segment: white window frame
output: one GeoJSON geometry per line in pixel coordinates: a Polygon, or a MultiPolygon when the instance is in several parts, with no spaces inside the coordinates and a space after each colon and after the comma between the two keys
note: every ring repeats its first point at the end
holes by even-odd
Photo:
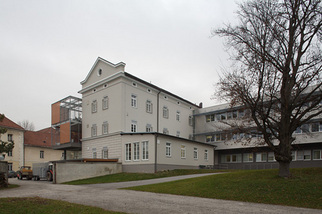
{"type": "Polygon", "coordinates": [[[254,157],[253,153],[244,153],[243,156],[243,162],[254,162],[254,157]]]}
{"type": "Polygon", "coordinates": [[[91,111],[92,113],[96,113],[97,111],[97,100],[93,100],[91,106],[91,111]]]}
{"type": "Polygon", "coordinates": [[[167,118],[169,118],[169,110],[167,106],[163,106],[163,118],[169,119],[167,118]]]}
{"type": "Polygon", "coordinates": [[[232,163],[241,163],[242,161],[242,155],[240,154],[233,154],[232,153],[231,158],[232,163]]]}
{"type": "Polygon", "coordinates": [[[310,131],[310,125],[308,124],[303,124],[301,127],[302,134],[303,133],[309,133],[310,131]]]}
{"type": "Polygon", "coordinates": [[[297,160],[306,161],[310,161],[312,157],[311,150],[298,150],[297,153],[297,160]]]}
{"type": "Polygon", "coordinates": [[[198,158],[198,148],[194,147],[193,154],[194,159],[197,160],[198,158]]]}
{"type": "Polygon", "coordinates": [[[102,134],[104,135],[108,134],[108,123],[106,120],[104,123],[103,121],[102,128],[102,134]]]}
{"type": "Polygon", "coordinates": [[[137,132],[137,121],[132,121],[131,124],[131,132],[133,132],[133,133],[137,132]]]}
{"type": "Polygon", "coordinates": [[[267,152],[258,152],[260,153],[256,153],[256,162],[267,162],[267,158],[268,160],[267,156],[267,152]]]}
{"type": "Polygon", "coordinates": [[[181,159],[185,159],[186,157],[186,146],[185,145],[181,145],[180,151],[181,157],[181,159]]]}
{"type": "Polygon", "coordinates": [[[148,160],[149,158],[149,154],[148,141],[143,141],[142,144],[142,160],[148,160]]]}
{"type": "Polygon", "coordinates": [[[191,115],[189,115],[189,125],[192,126],[193,126],[193,116],[191,115]]]}
{"type": "Polygon", "coordinates": [[[223,113],[221,113],[220,116],[220,120],[226,120],[227,118],[227,113],[225,112],[223,113]]]}
{"type": "Polygon", "coordinates": [[[93,159],[97,159],[97,153],[96,148],[92,148],[92,157],[93,159]]]}
{"type": "Polygon", "coordinates": [[[13,142],[13,134],[8,134],[7,136],[8,142],[13,142]]]}
{"type": "Polygon", "coordinates": [[[276,161],[275,158],[274,152],[268,152],[267,156],[267,160],[268,162],[272,162],[276,161]]]}
{"type": "Polygon", "coordinates": [[[242,154],[238,153],[239,154],[225,154],[221,155],[221,163],[242,163],[242,158],[243,160],[242,154]]]}
{"type": "Polygon", "coordinates": [[[179,121],[180,123],[180,111],[176,111],[176,121],[179,121]]]}
{"type": "Polygon", "coordinates": [[[152,114],[153,112],[153,106],[152,101],[148,100],[146,102],[146,112],[152,114]]]}
{"type": "Polygon", "coordinates": [[[8,171],[13,171],[13,163],[8,163],[8,171]]]}
{"type": "Polygon", "coordinates": [[[108,159],[108,148],[107,147],[103,147],[102,152],[102,158],[104,159],[108,159]]]}
{"type": "Polygon", "coordinates": [[[8,157],[12,157],[13,155],[12,150],[7,153],[8,157]]]}
{"type": "Polygon", "coordinates": [[[170,142],[166,142],[166,157],[171,157],[171,143],[170,142]]]}
{"type": "Polygon", "coordinates": [[[204,160],[207,161],[208,161],[208,151],[209,150],[205,149],[204,156],[204,160]]]}
{"type": "Polygon", "coordinates": [[[133,161],[139,161],[140,159],[140,142],[134,142],[133,145],[133,161]]]}
{"type": "Polygon", "coordinates": [[[146,132],[153,132],[153,129],[151,124],[147,124],[146,127],[146,132]]]}
{"type": "Polygon", "coordinates": [[[177,131],[176,133],[176,137],[180,137],[180,131],[177,131]]]}
{"type": "Polygon", "coordinates": [[[297,154],[296,151],[291,151],[292,161],[296,161],[298,159],[296,158],[297,154]]]}
{"type": "Polygon", "coordinates": [[[42,149],[40,152],[40,159],[44,159],[44,151],[42,149]]]}
{"type": "Polygon", "coordinates": [[[93,137],[97,136],[97,128],[96,124],[93,124],[91,128],[91,136],[93,137]]]}
{"type": "Polygon", "coordinates": [[[230,111],[231,112],[227,112],[227,120],[232,119],[233,115],[234,114],[230,111]]]}
{"type": "Polygon", "coordinates": [[[163,129],[163,134],[169,135],[167,134],[169,134],[169,130],[166,128],[163,129]]]}
{"type": "Polygon", "coordinates": [[[108,96],[104,96],[104,98],[102,100],[102,109],[105,110],[109,108],[109,100],[108,96]]]}
{"type": "Polygon", "coordinates": [[[131,155],[132,152],[131,143],[126,143],[125,146],[125,161],[131,161],[131,157],[132,153],[131,155]]]}
{"type": "Polygon", "coordinates": [[[133,108],[137,108],[137,95],[133,94],[131,96],[131,105],[133,108]]]}
{"type": "Polygon", "coordinates": [[[316,123],[311,123],[311,132],[316,133],[317,132],[321,132],[322,130],[321,129],[322,127],[320,122],[314,122],[316,123]],[[313,127],[316,126],[318,127],[316,127],[317,129],[313,131],[313,127]]]}
{"type": "Polygon", "coordinates": [[[322,160],[322,150],[313,150],[312,155],[313,156],[312,159],[315,160],[322,160]],[[316,159],[315,154],[319,154],[319,157],[317,158],[316,159]]]}
{"type": "Polygon", "coordinates": [[[214,135],[206,135],[206,142],[214,142],[214,135]]]}

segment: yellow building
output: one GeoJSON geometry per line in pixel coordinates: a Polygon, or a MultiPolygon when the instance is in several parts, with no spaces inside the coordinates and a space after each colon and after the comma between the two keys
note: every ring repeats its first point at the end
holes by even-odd
{"type": "Polygon", "coordinates": [[[52,128],[48,128],[38,131],[26,131],[25,133],[24,148],[24,161],[25,165],[30,166],[34,163],[53,161],[61,160],[63,156],[63,152],[58,150],[54,150],[52,147],[51,140],[52,132],[52,128]]]}
{"type": "Polygon", "coordinates": [[[51,139],[53,128],[48,128],[38,131],[27,131],[23,129],[23,128],[6,117],[0,122],[0,127],[6,128],[7,132],[1,135],[0,138],[2,141],[9,142],[14,142],[14,147],[12,152],[0,154],[0,156],[3,160],[8,162],[8,170],[16,171],[22,166],[32,166],[33,163],[45,162],[61,160],[63,156],[63,151],[59,150],[55,150],[52,148],[51,139]]]}
{"type": "Polygon", "coordinates": [[[12,121],[6,117],[4,117],[4,118],[0,123],[0,127],[8,129],[6,133],[1,135],[0,138],[2,141],[9,142],[14,142],[14,147],[12,151],[12,152],[0,154],[3,158],[4,156],[4,161],[8,161],[8,169],[10,170],[14,170],[14,171],[18,170],[20,166],[24,165],[24,134],[25,130],[20,126],[12,121]]]}

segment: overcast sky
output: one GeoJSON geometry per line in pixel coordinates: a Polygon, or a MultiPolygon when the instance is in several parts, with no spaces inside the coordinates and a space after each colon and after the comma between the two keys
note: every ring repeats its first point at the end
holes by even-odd
{"type": "Polygon", "coordinates": [[[221,27],[226,23],[235,21],[237,7],[234,0],[102,0],[57,0],[53,1],[41,0],[0,0],[0,113],[4,113],[7,117],[15,122],[26,120],[33,122],[37,130],[51,126],[51,104],[70,95],[81,97],[78,92],[81,88],[80,82],[86,77],[97,57],[101,57],[113,63],[122,62],[126,63],[125,71],[144,80],[156,85],[196,104],[203,102],[205,107],[218,104],[218,100],[211,99],[214,92],[214,85],[218,80],[218,75],[223,67],[227,68],[230,64],[223,44],[224,40],[218,37],[211,37],[211,29],[221,27]]]}

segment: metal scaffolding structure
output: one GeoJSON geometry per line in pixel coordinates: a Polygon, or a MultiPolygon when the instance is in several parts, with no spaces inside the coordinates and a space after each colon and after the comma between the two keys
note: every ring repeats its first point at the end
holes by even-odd
{"type": "MultiPolygon", "coordinates": [[[[67,151],[81,151],[82,124],[82,99],[73,96],[69,96],[65,98],[52,104],[52,145],[54,149],[60,150],[64,150],[64,159],[66,160],[67,151]]],[[[81,158],[79,157],[72,157],[75,158],[81,158]]]]}

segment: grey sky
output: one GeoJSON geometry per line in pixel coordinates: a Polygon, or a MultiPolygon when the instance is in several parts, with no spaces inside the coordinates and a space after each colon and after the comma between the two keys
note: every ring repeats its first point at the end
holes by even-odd
{"type": "Polygon", "coordinates": [[[219,102],[211,99],[220,69],[229,65],[227,61],[228,57],[224,51],[223,40],[217,37],[210,38],[210,32],[212,28],[223,26],[223,23],[232,22],[236,19],[234,12],[237,8],[235,1],[231,0],[124,0],[90,0],[86,1],[76,0],[57,0],[53,1],[41,0],[0,0],[0,88],[1,92],[0,111],[15,122],[26,119],[34,123],[37,130],[51,126],[51,104],[69,95],[81,97],[77,92],[81,89],[80,83],[86,76],[98,56],[114,63],[122,61],[127,64],[124,70],[144,80],[152,83],[196,104],[203,102],[205,106],[210,106],[219,102]]]}

